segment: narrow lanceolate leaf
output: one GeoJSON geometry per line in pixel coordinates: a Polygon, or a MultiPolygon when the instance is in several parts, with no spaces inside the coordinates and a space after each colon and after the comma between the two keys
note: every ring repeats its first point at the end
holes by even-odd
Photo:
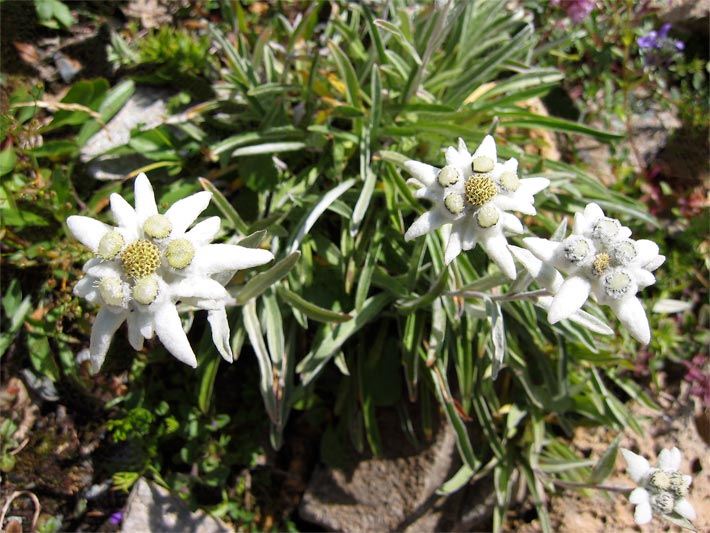
{"type": "Polygon", "coordinates": [[[672,299],[663,299],[658,301],[657,301],[652,310],[656,313],[662,313],[666,314],[679,313],[684,312],[690,310],[693,306],[692,302],[688,302],[672,299]]]}
{"type": "Polygon", "coordinates": [[[361,107],[359,91],[359,83],[353,66],[346,54],[340,49],[338,45],[331,41],[328,46],[332,53],[341,77],[345,83],[347,100],[353,107],[357,108],[361,107]]]}
{"type": "Polygon", "coordinates": [[[212,200],[218,209],[236,230],[242,234],[248,234],[248,226],[241,217],[236,210],[221,192],[208,180],[204,178],[198,178],[200,184],[204,190],[213,194],[212,200]]]}
{"type": "Polygon", "coordinates": [[[440,495],[447,495],[455,493],[468,483],[475,473],[468,464],[463,464],[456,474],[437,489],[436,493],[440,495]]]}
{"type": "Polygon", "coordinates": [[[275,142],[242,147],[237,149],[232,152],[232,157],[249,156],[254,155],[296,151],[302,150],[306,146],[305,143],[299,142],[275,142]]]}
{"type": "Polygon", "coordinates": [[[360,148],[361,152],[361,175],[364,180],[364,184],[357,202],[353,211],[350,226],[350,234],[354,237],[358,232],[367,210],[370,204],[376,181],[376,176],[370,167],[370,152],[369,147],[370,141],[369,128],[363,128],[363,131],[360,148]]]}
{"type": "Polygon", "coordinates": [[[300,374],[304,386],[311,382],[318,374],[329,360],[337,353],[348,339],[371,320],[377,316],[390,301],[390,296],[384,292],[368,299],[363,306],[360,312],[352,312],[353,320],[340,324],[326,332],[321,342],[309,352],[295,370],[300,374]]]}
{"type": "Polygon", "coordinates": [[[266,334],[269,351],[273,362],[276,365],[280,364],[284,356],[285,344],[283,330],[283,322],[278,303],[273,291],[269,291],[262,299],[264,306],[264,310],[263,315],[266,328],[266,334]]]}
{"type": "Polygon", "coordinates": [[[277,288],[277,292],[280,297],[290,305],[310,318],[317,321],[326,323],[333,322],[339,323],[348,321],[352,319],[351,315],[334,311],[321,307],[306,300],[296,293],[286,288],[280,284],[277,288]]]}
{"type": "Polygon", "coordinates": [[[455,432],[456,436],[458,450],[465,464],[474,472],[478,469],[480,462],[475,455],[472,444],[469,437],[467,429],[458,412],[451,396],[450,390],[444,374],[441,370],[442,365],[438,363],[433,365],[429,368],[439,402],[443,405],[448,420],[455,432]]]}
{"type": "Polygon", "coordinates": [[[294,236],[287,247],[287,253],[293,253],[298,249],[303,239],[313,226],[318,219],[327,208],[338,198],[351,187],[355,184],[355,179],[349,179],[339,185],[327,193],[322,198],[300,222],[294,236]]]}
{"type": "Polygon", "coordinates": [[[448,279],[448,270],[443,270],[437,281],[433,285],[428,292],[421,296],[403,301],[398,302],[396,305],[399,310],[407,313],[419,308],[430,305],[437,297],[441,296],[446,286],[448,279]]]}
{"type": "Polygon", "coordinates": [[[486,311],[491,328],[491,336],[493,347],[492,379],[496,379],[499,371],[503,363],[506,347],[505,329],[504,325],[502,312],[499,303],[485,298],[486,311]]]}
{"type": "Polygon", "coordinates": [[[251,278],[238,292],[235,298],[237,304],[242,305],[248,301],[260,295],[272,285],[286,276],[295,265],[300,257],[301,253],[296,251],[274,264],[269,270],[260,273],[251,278]]]}
{"type": "MultiPolygon", "coordinates": [[[[135,90],[135,86],[133,80],[125,80],[108,91],[105,98],[100,105],[98,111],[101,117],[101,121],[105,124],[121,109],[126,102],[133,94],[135,90]]],[[[101,124],[95,120],[90,120],[83,125],[76,137],[76,144],[81,147],[96,133],[101,129],[101,124]]]]}
{"type": "Polygon", "coordinates": [[[256,310],[256,300],[252,300],[245,304],[243,308],[243,319],[245,328],[251,344],[257,357],[260,373],[260,391],[268,414],[271,420],[275,422],[278,418],[277,405],[277,400],[273,388],[273,375],[272,362],[262,336],[261,329],[256,310]]]}
{"type": "Polygon", "coordinates": [[[614,468],[618,452],[620,437],[617,436],[593,468],[588,481],[589,484],[598,484],[604,481],[612,472],[614,468]]]}

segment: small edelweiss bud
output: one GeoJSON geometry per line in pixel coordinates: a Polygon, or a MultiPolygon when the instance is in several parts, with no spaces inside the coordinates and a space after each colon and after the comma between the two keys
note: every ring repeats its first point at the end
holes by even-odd
{"type": "Polygon", "coordinates": [[[494,161],[490,158],[486,156],[478,156],[473,159],[472,164],[472,168],[474,172],[482,173],[486,173],[492,171],[494,167],[494,161]]]}
{"type": "Polygon", "coordinates": [[[107,260],[111,260],[119,253],[125,242],[123,236],[117,231],[113,230],[106,233],[99,242],[97,254],[101,259],[107,260]]]}
{"type": "Polygon", "coordinates": [[[669,481],[670,491],[678,497],[683,497],[687,495],[689,487],[689,483],[686,479],[681,472],[674,471],[669,474],[669,481]]]}
{"type": "Polygon", "coordinates": [[[609,254],[605,253],[601,253],[596,255],[592,264],[592,270],[595,276],[599,276],[603,274],[610,266],[610,258],[609,254]]]}
{"type": "Polygon", "coordinates": [[[671,479],[670,475],[666,472],[662,470],[655,470],[649,477],[648,482],[649,488],[658,491],[667,491],[671,486],[671,479]]]}
{"type": "Polygon", "coordinates": [[[563,241],[562,249],[565,257],[568,261],[574,264],[581,264],[590,257],[593,247],[587,238],[575,235],[570,237],[569,237],[563,241]]]}
{"type": "Polygon", "coordinates": [[[615,219],[606,217],[601,217],[594,225],[592,229],[592,237],[602,242],[607,242],[613,239],[618,233],[621,228],[621,225],[619,221],[615,219]]]}
{"type": "Polygon", "coordinates": [[[611,269],[602,279],[602,284],[607,295],[614,299],[619,299],[628,294],[635,294],[635,288],[631,275],[626,271],[622,269],[611,269]]]}
{"type": "Polygon", "coordinates": [[[444,199],[444,204],[448,211],[452,214],[457,215],[463,212],[465,205],[463,196],[457,193],[452,193],[447,195],[444,199]]]}
{"type": "Polygon", "coordinates": [[[157,246],[149,241],[145,240],[139,240],[132,243],[125,248],[120,257],[125,271],[129,276],[135,279],[143,278],[156,272],[160,264],[160,252],[157,246]]]}
{"type": "Polygon", "coordinates": [[[166,260],[171,267],[179,270],[187,267],[193,260],[195,253],[194,247],[190,241],[186,239],[176,239],[169,242],[165,252],[166,260]]]}
{"type": "Polygon", "coordinates": [[[672,494],[668,492],[661,492],[651,497],[651,503],[652,507],[660,513],[665,515],[669,514],[673,511],[675,500],[672,494]]]}
{"type": "Polygon", "coordinates": [[[519,188],[520,184],[520,180],[515,172],[507,171],[503,172],[499,178],[499,183],[502,189],[507,192],[514,192],[519,188]]]}
{"type": "Polygon", "coordinates": [[[481,176],[474,175],[467,179],[465,185],[465,192],[468,203],[475,206],[482,206],[491,200],[496,196],[497,192],[494,182],[490,177],[485,175],[481,176]]]}
{"type": "Polygon", "coordinates": [[[172,229],[172,225],[170,221],[165,215],[155,214],[148,218],[143,225],[143,230],[146,236],[157,239],[162,239],[168,236],[172,229]]]}
{"type": "Polygon", "coordinates": [[[635,244],[629,240],[616,243],[611,250],[611,256],[617,264],[625,266],[631,263],[637,256],[637,250],[635,244]]]}
{"type": "Polygon", "coordinates": [[[438,183],[444,188],[449,187],[457,183],[462,177],[460,170],[456,167],[451,165],[447,165],[440,170],[438,174],[437,179],[438,183]]]}
{"type": "Polygon", "coordinates": [[[115,276],[107,276],[100,279],[98,284],[98,288],[100,296],[107,305],[118,306],[123,306],[127,300],[126,287],[119,277],[115,276]]]}
{"type": "Polygon", "coordinates": [[[494,206],[490,205],[486,205],[477,211],[476,215],[476,219],[480,227],[485,229],[494,226],[499,220],[500,216],[498,210],[494,206]]]}
{"type": "Polygon", "coordinates": [[[133,286],[132,293],[134,300],[143,305],[149,305],[156,299],[159,288],[158,283],[154,276],[148,276],[137,280],[133,286]]]}

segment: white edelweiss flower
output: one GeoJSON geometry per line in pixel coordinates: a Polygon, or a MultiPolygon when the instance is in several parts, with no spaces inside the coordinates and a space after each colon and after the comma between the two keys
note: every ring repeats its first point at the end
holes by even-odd
{"type": "Polygon", "coordinates": [[[419,187],[414,196],[432,201],[432,208],[416,219],[405,234],[405,239],[410,240],[435,230],[446,224],[452,224],[445,252],[445,260],[448,264],[463,251],[469,250],[480,244],[488,255],[509,278],[515,279],[516,271],[504,232],[523,233],[523,227],[519,219],[507,211],[516,211],[531,215],[535,214],[534,195],[548,186],[550,181],[545,178],[534,178],[520,179],[517,173],[518,162],[513,158],[504,163],[498,163],[494,139],[488,134],[473,154],[469,152],[464,140],[459,139],[457,148],[450,147],[445,151],[446,165],[441,169],[414,160],[406,161],[405,167],[413,177],[407,182],[419,187]]]}
{"type": "Polygon", "coordinates": [[[632,240],[630,229],[621,225],[619,221],[605,216],[601,208],[594,202],[585,207],[584,213],[576,213],[572,235],[559,242],[534,237],[523,239],[525,246],[541,261],[568,275],[555,291],[555,295],[548,313],[548,319],[552,324],[569,317],[583,306],[590,295],[601,304],[608,305],[634,338],[644,344],[650,343],[650,329],[644,309],[636,295],[637,291],[655,283],[655,278],[652,272],[664,262],[665,257],[659,254],[659,247],[651,240],[632,240]]]}
{"type": "Polygon", "coordinates": [[[82,267],[86,275],[74,287],[75,294],[101,306],[92,330],[89,350],[94,373],[100,369],[115,331],[126,321],[129,341],[134,349],[141,350],[144,340],[157,335],[168,351],[178,359],[193,367],[197,365],[196,357],[183,330],[176,305],[179,301],[207,311],[214,342],[223,358],[231,362],[232,358],[225,305],[234,302],[224,287],[236,271],[267,263],[273,259],[271,252],[233,245],[211,244],[220,228],[220,217],[211,217],[190,227],[209,203],[212,193],[200,192],[176,202],[162,216],[158,211],[152,186],[144,173],[135,178],[135,209],[116,193],[110,196],[111,211],[117,226],[113,227],[85,216],[70,216],[66,223],[74,237],[97,255],[82,267]]]}
{"type": "Polygon", "coordinates": [[[653,512],[663,515],[670,515],[674,513],[690,521],[695,520],[696,516],[695,510],[687,498],[688,490],[692,482],[692,476],[682,474],[679,470],[683,456],[677,447],[661,450],[658,459],[658,464],[656,468],[650,466],[649,462],[643,457],[634,453],[627,449],[620,449],[627,464],[627,472],[629,476],[638,486],[629,494],[629,501],[635,506],[634,519],[639,526],[651,521],[653,512]]]}
{"type": "MultiPolygon", "coordinates": [[[[556,269],[540,260],[527,250],[513,245],[507,245],[513,255],[523,266],[537,282],[540,286],[547,289],[554,294],[563,283],[563,279],[560,273],[556,269]]],[[[594,332],[604,335],[613,335],[613,330],[594,316],[579,309],[569,316],[570,320],[581,325],[594,332]]],[[[554,300],[553,296],[537,296],[537,304],[545,310],[549,310],[554,300]]]]}

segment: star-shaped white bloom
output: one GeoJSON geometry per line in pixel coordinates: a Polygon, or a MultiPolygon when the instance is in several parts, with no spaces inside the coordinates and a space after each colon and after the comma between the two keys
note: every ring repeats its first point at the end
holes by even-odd
{"type": "Polygon", "coordinates": [[[695,510],[686,497],[692,481],[691,475],[683,475],[679,470],[683,456],[677,447],[661,450],[658,459],[658,466],[654,469],[645,458],[626,449],[620,449],[627,464],[627,473],[638,486],[629,496],[629,501],[635,505],[634,519],[639,526],[651,522],[653,511],[662,515],[670,515],[674,513],[692,522],[696,517],[695,510]]]}
{"type": "Polygon", "coordinates": [[[419,187],[414,196],[432,201],[432,208],[416,219],[405,234],[405,239],[410,240],[435,230],[445,224],[452,225],[445,252],[445,260],[447,265],[464,250],[469,250],[480,244],[489,256],[509,278],[515,279],[516,271],[504,232],[523,233],[523,227],[519,219],[507,211],[516,211],[531,215],[535,215],[534,195],[549,185],[549,180],[540,177],[520,179],[517,173],[517,159],[511,159],[504,163],[498,163],[494,139],[488,134],[473,154],[469,153],[464,141],[459,139],[457,148],[449,147],[445,152],[446,164],[442,169],[413,160],[407,161],[405,167],[413,177],[407,182],[419,187]]]}
{"type": "Polygon", "coordinates": [[[650,240],[632,240],[630,229],[621,225],[619,221],[605,216],[601,208],[596,203],[589,203],[583,213],[575,214],[573,234],[561,242],[533,237],[524,239],[525,246],[539,259],[548,265],[568,275],[557,289],[548,313],[548,319],[553,324],[570,316],[582,307],[590,295],[601,304],[609,306],[635,339],[644,344],[650,342],[650,329],[644,309],[636,295],[637,291],[655,283],[653,272],[666,260],[659,252],[658,246],[650,240]]]}
{"type": "Polygon", "coordinates": [[[142,348],[144,340],[157,335],[168,351],[178,359],[193,367],[197,365],[196,357],[183,330],[176,303],[184,303],[207,311],[214,342],[223,358],[231,362],[232,358],[225,305],[234,301],[223,286],[239,270],[264,264],[274,259],[270,251],[223,244],[210,244],[220,229],[220,217],[210,217],[190,227],[209,204],[211,192],[199,192],[176,202],[162,216],[158,211],[152,186],[144,173],[134,179],[135,208],[114,192],[109,199],[116,228],[85,216],[69,216],[67,224],[73,236],[97,255],[84,265],[85,276],[74,287],[75,294],[101,306],[92,329],[89,349],[94,373],[99,370],[107,353],[113,335],[123,322],[127,321],[129,342],[136,351],[142,348]]]}

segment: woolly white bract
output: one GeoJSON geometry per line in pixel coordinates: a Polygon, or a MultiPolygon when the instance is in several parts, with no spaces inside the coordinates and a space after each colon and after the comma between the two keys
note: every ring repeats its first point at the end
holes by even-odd
{"type": "Polygon", "coordinates": [[[665,257],[659,254],[659,247],[651,240],[632,240],[630,229],[621,225],[619,221],[605,216],[601,208],[595,202],[585,206],[584,213],[575,214],[573,234],[560,242],[534,237],[523,239],[525,246],[551,270],[545,275],[557,280],[549,288],[555,293],[548,312],[548,319],[552,324],[569,317],[580,309],[590,295],[601,304],[608,305],[634,338],[646,345],[650,340],[650,328],[644,309],[636,294],[640,290],[655,283],[653,271],[663,264],[665,257]],[[566,279],[554,277],[559,275],[555,270],[568,274],[566,279]]]}
{"type": "Polygon", "coordinates": [[[110,196],[111,210],[116,226],[111,226],[85,216],[70,216],[66,221],[72,235],[96,255],[83,266],[85,276],[74,287],[75,294],[101,306],[92,329],[89,348],[93,372],[97,372],[102,365],[114,334],[123,322],[127,321],[129,342],[137,351],[142,348],[144,340],[157,336],[169,352],[181,361],[193,367],[197,365],[196,357],[184,331],[176,306],[178,301],[207,311],[213,340],[222,357],[231,362],[232,356],[225,305],[234,302],[224,287],[237,270],[264,264],[274,259],[270,251],[232,245],[212,243],[220,228],[220,217],[211,217],[191,226],[210,202],[211,192],[199,192],[176,202],[163,214],[158,213],[153,188],[144,173],[135,178],[135,209],[116,193],[110,196]]]}
{"type": "Polygon", "coordinates": [[[686,497],[692,481],[691,475],[683,475],[679,470],[683,456],[677,447],[661,450],[658,459],[658,464],[656,468],[650,466],[649,462],[643,457],[634,453],[627,449],[620,449],[627,464],[627,472],[630,478],[638,485],[629,496],[629,501],[635,505],[634,519],[639,526],[651,521],[654,512],[663,515],[670,515],[674,513],[690,521],[696,518],[695,510],[686,497]]]}
{"type": "Polygon", "coordinates": [[[516,273],[514,262],[504,232],[523,233],[523,227],[519,219],[507,211],[515,211],[530,215],[535,215],[534,195],[549,186],[549,180],[540,177],[520,179],[517,173],[518,162],[515,158],[499,164],[494,139],[488,134],[473,154],[469,153],[464,141],[459,139],[457,148],[449,147],[445,154],[447,164],[441,169],[414,160],[406,161],[405,167],[413,177],[407,182],[420,188],[415,192],[415,197],[430,200],[432,208],[416,219],[405,234],[405,239],[410,240],[435,230],[446,224],[451,224],[451,230],[445,252],[445,260],[447,265],[463,251],[472,249],[478,244],[509,278],[515,279],[516,273]]]}

